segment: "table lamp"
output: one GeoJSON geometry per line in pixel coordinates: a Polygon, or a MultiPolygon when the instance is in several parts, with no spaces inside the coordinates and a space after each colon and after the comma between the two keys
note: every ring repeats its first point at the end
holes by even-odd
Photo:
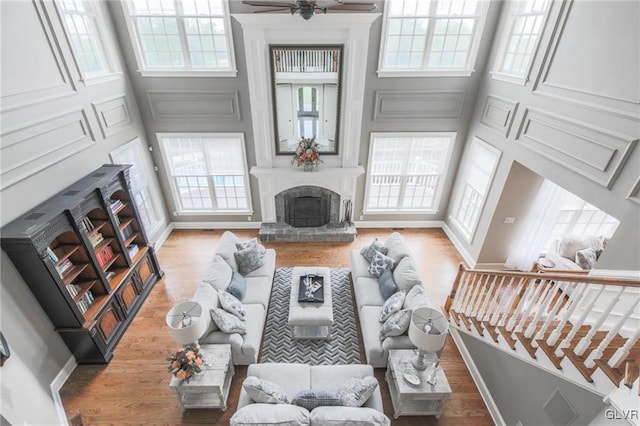
{"type": "Polygon", "coordinates": [[[175,342],[184,346],[192,344],[199,348],[198,339],[203,336],[209,328],[211,323],[211,318],[208,312],[203,312],[203,308],[199,303],[192,301],[187,301],[179,304],[173,307],[168,313],[166,317],[166,321],[171,333],[172,338],[175,342]]]}
{"type": "Polygon", "coordinates": [[[439,352],[444,346],[448,330],[448,323],[444,315],[439,311],[435,309],[427,307],[420,307],[413,310],[408,333],[410,341],[418,348],[418,353],[416,357],[412,362],[413,367],[417,370],[424,370],[426,367],[425,358],[426,352],[439,352]]]}

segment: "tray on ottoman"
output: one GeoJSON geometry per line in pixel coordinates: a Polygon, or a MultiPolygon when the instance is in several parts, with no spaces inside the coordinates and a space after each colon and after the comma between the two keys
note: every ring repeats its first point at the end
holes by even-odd
{"type": "Polygon", "coordinates": [[[300,276],[298,299],[298,303],[324,303],[324,278],[321,276],[313,274],[309,274],[305,276],[300,276]]]}

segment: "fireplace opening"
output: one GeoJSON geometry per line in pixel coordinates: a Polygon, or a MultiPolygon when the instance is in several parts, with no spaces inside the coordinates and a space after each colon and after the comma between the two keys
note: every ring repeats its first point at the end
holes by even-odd
{"type": "Polygon", "coordinates": [[[291,221],[291,225],[295,227],[319,227],[329,222],[328,217],[324,213],[322,198],[313,196],[302,196],[298,197],[295,197],[290,205],[292,209],[290,215],[291,221]]]}

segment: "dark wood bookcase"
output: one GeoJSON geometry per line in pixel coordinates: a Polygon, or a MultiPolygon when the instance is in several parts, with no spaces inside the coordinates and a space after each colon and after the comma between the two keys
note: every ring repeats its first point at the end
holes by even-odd
{"type": "Polygon", "coordinates": [[[104,165],[0,229],[0,244],[22,276],[79,363],[108,363],[113,356],[113,350],[157,281],[163,274],[158,264],[154,249],[147,238],[131,193],[129,181],[129,165],[104,165]]]}

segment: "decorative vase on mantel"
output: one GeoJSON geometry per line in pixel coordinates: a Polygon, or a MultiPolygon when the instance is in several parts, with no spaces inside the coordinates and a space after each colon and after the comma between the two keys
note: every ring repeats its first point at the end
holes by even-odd
{"type": "Polygon", "coordinates": [[[303,167],[303,170],[309,172],[314,170],[319,164],[323,162],[320,158],[319,144],[313,138],[302,138],[298,144],[290,163],[298,167],[303,167]]]}
{"type": "Polygon", "coordinates": [[[313,172],[316,167],[316,165],[312,163],[305,163],[303,167],[303,170],[306,172],[313,172]]]}

